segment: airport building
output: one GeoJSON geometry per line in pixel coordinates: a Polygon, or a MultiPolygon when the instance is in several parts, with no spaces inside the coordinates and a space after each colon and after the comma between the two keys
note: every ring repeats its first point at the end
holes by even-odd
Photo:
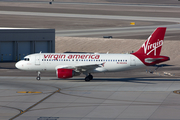
{"type": "Polygon", "coordinates": [[[40,29],[32,28],[34,29],[28,28],[0,28],[0,61],[18,61],[24,58],[24,56],[28,55],[29,54],[43,52],[41,53],[46,53],[55,52],[55,29],[40,29]]]}

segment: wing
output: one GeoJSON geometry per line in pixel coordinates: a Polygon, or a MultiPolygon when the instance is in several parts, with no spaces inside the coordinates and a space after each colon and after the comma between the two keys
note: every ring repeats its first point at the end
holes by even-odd
{"type": "Polygon", "coordinates": [[[105,63],[102,63],[98,64],[84,64],[72,66],[70,65],[59,65],[55,68],[57,69],[61,68],[68,69],[73,69],[77,72],[89,71],[97,68],[100,67],[104,66],[105,63]]]}

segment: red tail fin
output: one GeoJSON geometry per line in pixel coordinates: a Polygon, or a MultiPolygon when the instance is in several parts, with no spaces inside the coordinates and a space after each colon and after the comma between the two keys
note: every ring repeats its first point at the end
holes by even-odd
{"type": "Polygon", "coordinates": [[[137,54],[148,55],[153,56],[159,56],[160,54],[164,39],[164,36],[166,31],[166,27],[160,27],[156,29],[149,37],[137,52],[134,53],[137,54]]]}
{"type": "Polygon", "coordinates": [[[164,38],[165,33],[166,29],[165,27],[160,27],[156,29],[149,37],[137,52],[133,53],[133,55],[134,55],[142,61],[145,65],[150,66],[148,65],[153,65],[163,62],[170,60],[170,58],[166,56],[160,56],[161,49],[163,44],[164,38]]]}

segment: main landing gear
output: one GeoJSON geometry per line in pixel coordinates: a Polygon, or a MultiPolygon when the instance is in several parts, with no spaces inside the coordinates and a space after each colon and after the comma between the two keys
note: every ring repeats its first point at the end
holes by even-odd
{"type": "Polygon", "coordinates": [[[40,80],[41,79],[40,75],[40,71],[38,71],[38,77],[37,75],[36,80],[40,80]]]}
{"type": "Polygon", "coordinates": [[[93,76],[89,73],[90,74],[85,77],[85,81],[88,82],[93,79],[93,76]]]}

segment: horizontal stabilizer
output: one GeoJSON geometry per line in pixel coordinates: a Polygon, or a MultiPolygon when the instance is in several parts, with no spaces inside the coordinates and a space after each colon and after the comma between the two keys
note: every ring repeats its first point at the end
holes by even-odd
{"type": "Polygon", "coordinates": [[[164,58],[146,58],[145,61],[147,63],[151,63],[157,60],[160,60],[164,58]]]}

